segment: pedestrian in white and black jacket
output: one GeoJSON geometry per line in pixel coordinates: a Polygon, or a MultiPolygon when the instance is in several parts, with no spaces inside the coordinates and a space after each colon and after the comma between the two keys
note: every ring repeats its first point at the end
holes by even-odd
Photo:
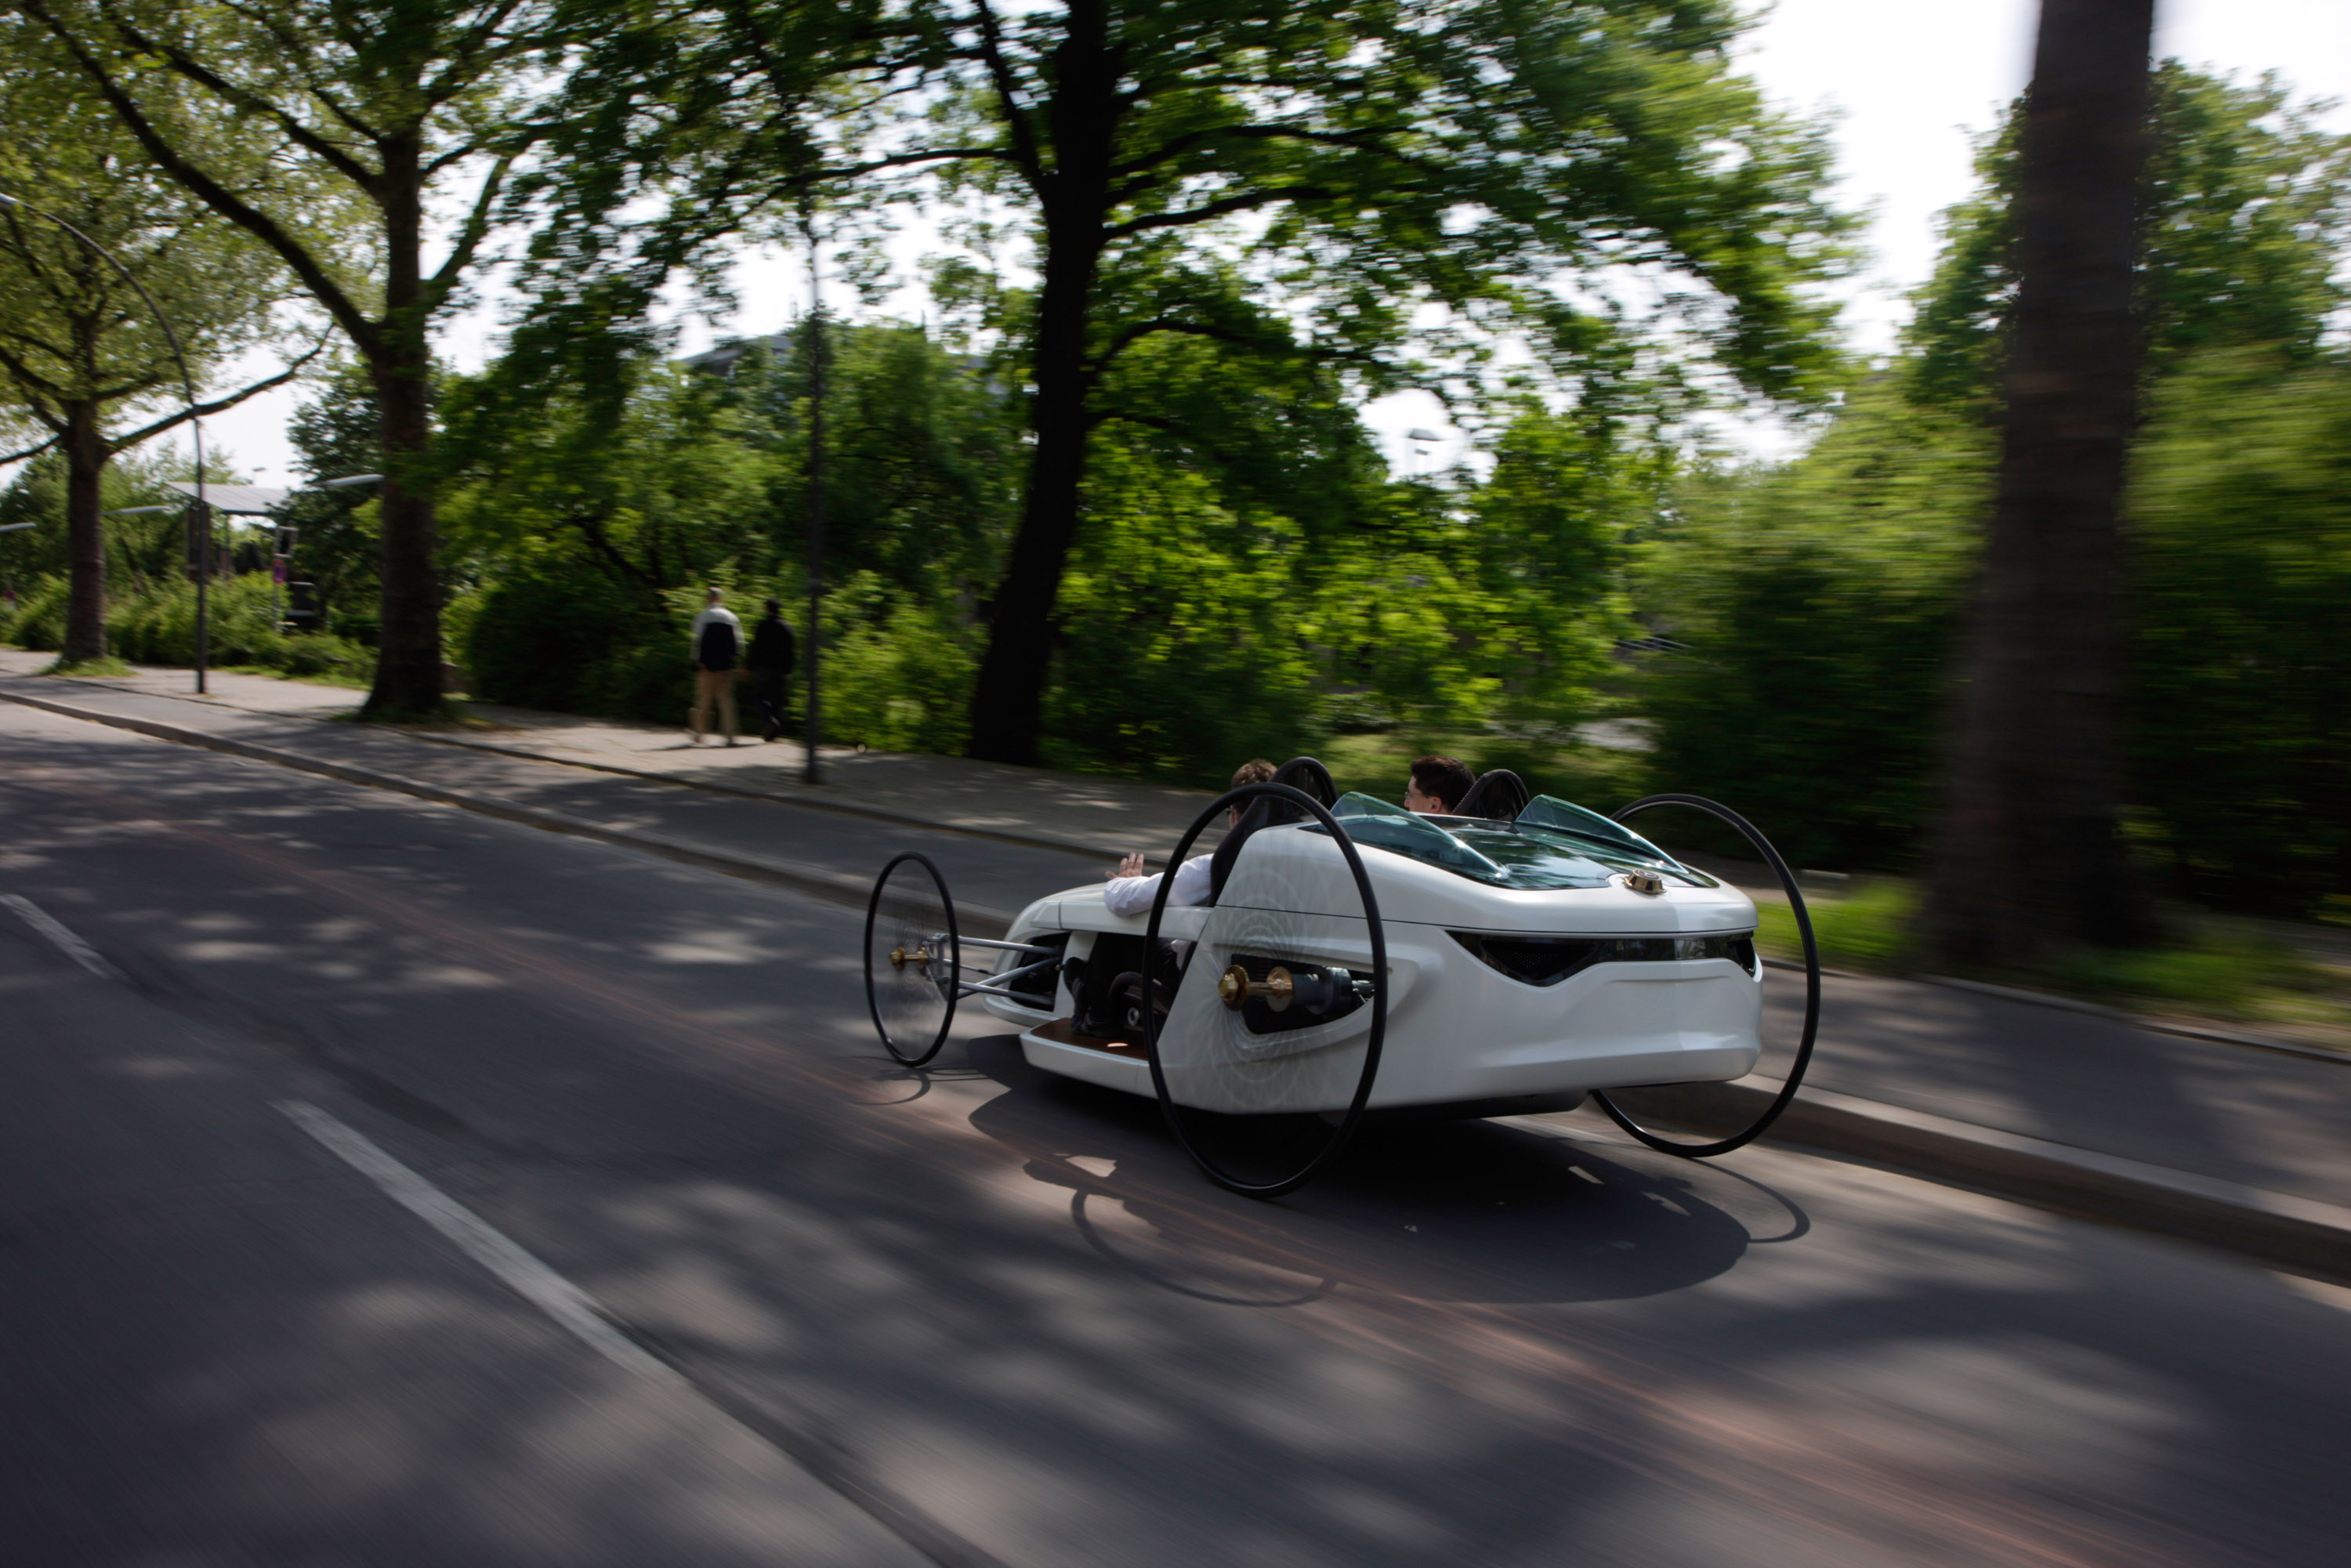
{"type": "Polygon", "coordinates": [[[718,704],[726,746],[737,745],[737,717],[735,688],[741,642],[739,622],[736,615],[722,606],[723,591],[716,587],[707,590],[706,605],[693,621],[690,636],[695,669],[695,693],[688,727],[693,744],[699,746],[713,698],[718,704]]]}

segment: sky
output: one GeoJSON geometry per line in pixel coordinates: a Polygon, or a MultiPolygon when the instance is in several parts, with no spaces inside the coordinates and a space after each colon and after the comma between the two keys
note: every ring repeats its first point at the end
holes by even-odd
{"type": "MultiPolygon", "coordinates": [[[[1780,105],[1833,116],[1842,178],[1831,195],[1842,206],[1868,213],[1869,266],[1842,287],[1846,332],[1864,353],[1886,350],[1907,311],[1903,298],[1932,270],[1936,215],[1971,189],[1971,138],[1988,128],[2028,79],[2038,0],[1781,0],[1740,47],[1740,63],[1780,105]]],[[[2249,77],[2275,68],[2301,96],[2351,100],[2351,0],[2158,0],[2157,56],[2249,77]]],[[[291,389],[261,396],[205,423],[209,440],[263,484],[294,483],[294,456],[284,425],[302,394],[291,389]]],[[[1365,414],[1400,469],[1442,467],[1467,456],[1468,440],[1446,425],[1435,400],[1406,395],[1371,405],[1365,414]],[[1440,436],[1416,453],[1405,434],[1417,427],[1440,436]]],[[[804,269],[793,257],[747,255],[736,271],[742,309],[717,335],[771,332],[808,300],[804,269]]],[[[496,303],[444,325],[440,351],[465,369],[475,367],[496,346],[496,303]]],[[[1763,456],[1792,450],[1795,437],[1766,420],[1731,434],[1763,456]]],[[[683,336],[686,351],[707,344],[713,330],[692,323],[683,336]]],[[[2337,109],[2327,123],[2351,131],[2351,111],[2337,109]]],[[[252,380],[270,371],[247,366],[252,380]]]]}

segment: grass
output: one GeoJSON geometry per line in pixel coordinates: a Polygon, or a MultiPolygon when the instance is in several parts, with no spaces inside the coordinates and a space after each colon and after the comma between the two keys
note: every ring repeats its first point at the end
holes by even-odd
{"type": "Polygon", "coordinates": [[[510,727],[474,715],[462,700],[445,696],[436,708],[422,712],[388,706],[366,716],[358,711],[334,716],[340,721],[418,730],[481,732],[502,731],[510,727]]]}
{"type": "MultiPolygon", "coordinates": [[[[2313,1043],[2351,1051],[2351,970],[2325,964],[2282,942],[2247,931],[2220,917],[2189,912],[2177,917],[2174,939],[2164,946],[2142,950],[2077,949],[2029,970],[1973,977],[2085,999],[2135,1012],[2254,1024],[2313,1043]]],[[[1828,967],[1882,973],[1915,972],[1918,963],[1907,932],[1919,901],[1916,883],[1887,877],[1861,883],[1844,896],[1806,895],[1823,964],[1828,967]]],[[[1759,903],[1759,945],[1775,957],[1793,959],[1802,955],[1792,912],[1786,904],[1759,903]]]]}
{"type": "Polygon", "coordinates": [[[46,675],[74,677],[124,677],[133,674],[131,666],[120,658],[110,655],[98,658],[69,662],[61,657],[39,674],[46,675]]]}
{"type": "MultiPolygon", "coordinates": [[[[1918,902],[1914,883],[1890,878],[1863,882],[1848,895],[1834,898],[1808,894],[1805,901],[1823,965],[1830,967],[1876,972],[1900,972],[1909,967],[1908,925],[1918,902]]],[[[1802,946],[1792,907],[1782,902],[1758,903],[1758,943],[1774,956],[1801,958],[1802,946]]]]}
{"type": "Polygon", "coordinates": [[[267,665],[238,664],[213,666],[220,673],[261,676],[298,683],[318,685],[362,691],[371,689],[373,682],[367,676],[339,671],[296,674],[267,665]]]}

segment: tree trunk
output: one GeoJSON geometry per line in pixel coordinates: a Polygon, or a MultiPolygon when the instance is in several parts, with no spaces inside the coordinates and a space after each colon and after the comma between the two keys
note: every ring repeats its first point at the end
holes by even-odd
{"type": "Polygon", "coordinates": [[[1044,253],[1031,365],[1033,451],[1021,524],[994,600],[988,644],[975,685],[968,755],[986,759],[1023,764],[1035,763],[1059,585],[1077,528],[1090,433],[1088,332],[1109,207],[1113,146],[1123,103],[1118,92],[1122,51],[1107,40],[1107,16],[1101,5],[1072,4],[1069,9],[1069,34],[1055,54],[1055,94],[1048,110],[1054,164],[1041,189],[1044,253]]]}
{"type": "Polygon", "coordinates": [[[68,664],[101,659],[108,654],[106,626],[106,562],[102,513],[102,475],[110,455],[99,430],[99,406],[94,402],[70,402],[64,405],[67,425],[62,443],[68,473],[66,511],[69,593],[60,656],[68,664]]]}
{"type": "Polygon", "coordinates": [[[1052,248],[1039,303],[1032,421],[1035,440],[1021,524],[994,601],[989,639],[976,685],[971,715],[969,756],[1025,765],[1037,761],[1042,696],[1051,650],[1052,620],[1060,582],[1078,523],[1089,434],[1084,351],[1089,301],[1098,252],[1078,258],[1068,246],[1052,248]]]}
{"type": "Polygon", "coordinates": [[[421,274],[423,231],[421,161],[413,151],[386,152],[387,170],[402,183],[404,196],[385,201],[387,280],[384,328],[369,364],[378,408],[384,475],[379,492],[381,591],[377,672],[362,716],[434,712],[444,702],[434,513],[428,465],[431,434],[430,360],[421,274]]]}
{"type": "Polygon", "coordinates": [[[2017,277],[1997,495],[1972,609],[1922,933],[1937,961],[1971,968],[2030,966],[2066,943],[2120,945],[2144,938],[2149,925],[2143,898],[2132,883],[2117,832],[2114,747],[2119,696],[2120,510],[2140,348],[2133,317],[2136,200],[2145,153],[2152,0],[2044,0],[2020,147],[2017,277]]]}

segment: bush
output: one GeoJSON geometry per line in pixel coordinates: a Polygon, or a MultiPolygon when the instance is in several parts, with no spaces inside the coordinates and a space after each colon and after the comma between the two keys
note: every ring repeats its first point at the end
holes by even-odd
{"type": "Polygon", "coordinates": [[[973,632],[938,610],[892,591],[874,574],[860,573],[829,597],[822,677],[822,721],[827,738],[892,750],[959,754],[967,737],[969,702],[978,664],[973,632]]]}
{"type": "Polygon", "coordinates": [[[62,648],[68,588],[68,579],[62,575],[50,575],[37,579],[20,592],[14,613],[0,612],[0,641],[11,642],[30,650],[54,652],[62,648]]]}
{"type": "MultiPolygon", "coordinates": [[[[1777,471],[1724,481],[1687,497],[1691,525],[1648,553],[1649,592],[1689,652],[1653,656],[1640,685],[1646,709],[1656,722],[1655,787],[1718,798],[1753,820],[1795,865],[1830,869],[1904,871],[1914,863],[1923,833],[1942,711],[1943,674],[1972,559],[1977,506],[1986,488],[1988,446],[1980,432],[1905,408],[1883,393],[1863,400],[1802,459],[1777,471]]],[[[1743,841],[1725,835],[1695,846],[1748,858],[1743,841]]]]}
{"type": "Polygon", "coordinates": [[[476,697],[524,707],[655,722],[682,723],[692,701],[691,664],[682,627],[673,627],[667,608],[652,591],[625,591],[607,575],[578,560],[544,554],[484,589],[473,617],[465,653],[476,697]]]}
{"type": "Polygon", "coordinates": [[[1311,645],[1317,640],[1317,610],[1334,596],[1301,570],[1296,527],[1277,517],[1238,517],[1223,507],[1202,480],[1104,454],[1094,493],[1095,513],[1062,583],[1062,642],[1044,714],[1048,760],[1080,769],[1221,788],[1238,761],[1254,756],[1283,758],[1311,749],[1322,735],[1322,682],[1311,645]]]}
{"type": "Polygon", "coordinates": [[[2137,682],[2126,752],[2149,836],[2182,893],[2220,907],[2307,917],[2351,887],[2351,656],[2345,606],[2351,605],[2351,364],[2337,362],[2282,374],[2264,355],[2210,357],[2161,389],[2136,472],[2131,651],[2137,682]]]}
{"type": "MultiPolygon", "coordinates": [[[[373,674],[373,653],[339,637],[319,632],[285,632],[273,618],[273,583],[265,574],[253,573],[214,581],[207,595],[207,660],[212,666],[249,665],[293,675],[332,675],[364,681],[373,674]]],[[[107,615],[109,648],[113,656],[137,664],[192,666],[195,658],[196,591],[187,580],[150,580],[111,598],[107,615]]],[[[23,599],[17,613],[0,625],[0,635],[29,648],[51,652],[61,647],[68,581],[61,576],[41,580],[23,599]]]]}

